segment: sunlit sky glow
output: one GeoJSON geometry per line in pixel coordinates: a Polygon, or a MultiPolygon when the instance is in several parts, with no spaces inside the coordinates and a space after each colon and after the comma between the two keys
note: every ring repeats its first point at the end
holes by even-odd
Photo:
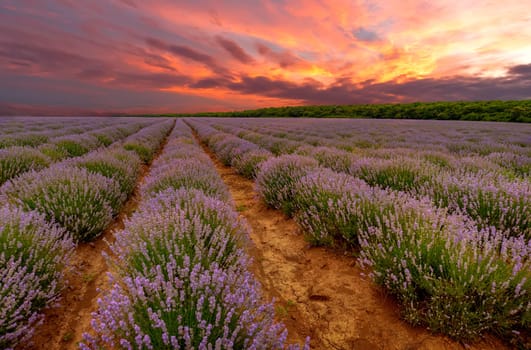
{"type": "Polygon", "coordinates": [[[249,109],[267,106],[456,100],[531,99],[531,14],[528,1],[457,1],[383,0],[379,1],[315,0],[243,0],[237,1],[119,0],[2,0],[0,7],[0,114],[54,114],[128,112],[184,112],[249,109]]]}

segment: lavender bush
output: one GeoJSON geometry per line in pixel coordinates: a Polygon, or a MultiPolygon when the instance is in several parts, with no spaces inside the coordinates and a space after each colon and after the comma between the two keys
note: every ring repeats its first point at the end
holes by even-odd
{"type": "Polygon", "coordinates": [[[265,161],[273,157],[272,153],[264,149],[254,149],[256,150],[251,150],[240,155],[232,160],[231,164],[237,172],[248,179],[252,179],[256,177],[260,164],[265,161]]]}
{"type": "Polygon", "coordinates": [[[33,212],[24,212],[20,209],[3,206],[0,211],[0,348],[9,349],[29,339],[33,333],[33,328],[42,318],[40,311],[43,307],[51,305],[58,297],[63,285],[63,269],[67,264],[73,251],[74,245],[69,235],[61,228],[46,221],[43,215],[33,212]]]}
{"type": "Polygon", "coordinates": [[[356,160],[356,156],[350,152],[345,151],[334,148],[321,146],[320,147],[306,146],[302,146],[297,149],[296,153],[313,158],[317,160],[321,166],[326,167],[338,172],[344,172],[348,173],[348,170],[356,160]]]}
{"type": "Polygon", "coordinates": [[[416,195],[428,195],[438,207],[447,207],[452,212],[463,213],[474,219],[480,229],[492,226],[512,236],[524,235],[527,239],[531,239],[531,184],[527,181],[508,180],[503,176],[484,172],[473,174],[466,172],[449,173],[441,171],[437,179],[415,189],[416,195]]]}
{"type": "Polygon", "coordinates": [[[119,184],[114,180],[99,174],[92,173],[84,169],[59,164],[38,172],[33,171],[25,173],[13,180],[6,182],[0,189],[0,198],[5,201],[20,206],[26,210],[35,210],[44,214],[47,220],[54,220],[70,232],[76,241],[82,241],[89,240],[99,235],[112,219],[113,214],[117,213],[126,196],[120,190],[119,184]]]}
{"type": "Polygon", "coordinates": [[[311,170],[318,167],[317,161],[311,158],[297,155],[285,155],[267,160],[262,163],[256,177],[256,187],[257,191],[267,204],[273,208],[280,209],[287,215],[293,214],[294,208],[293,202],[294,192],[294,187],[297,181],[311,170]]]}
{"type": "Polygon", "coordinates": [[[437,169],[431,168],[428,163],[399,158],[390,159],[362,158],[351,164],[348,173],[362,179],[372,186],[378,186],[382,188],[388,188],[400,191],[409,191],[419,187],[431,180],[433,176],[437,173],[437,169]]]}
{"type": "Polygon", "coordinates": [[[90,171],[113,179],[119,183],[121,191],[126,195],[130,194],[133,190],[140,172],[142,161],[138,155],[134,152],[124,150],[120,148],[108,149],[110,150],[92,152],[83,157],[74,160],[70,163],[78,167],[84,168],[90,171]]]}
{"type": "Polygon", "coordinates": [[[57,146],[60,152],[64,152],[70,157],[75,157],[83,155],[87,153],[91,150],[98,148],[102,145],[97,138],[88,134],[83,134],[77,135],[62,136],[54,139],[49,142],[57,146]]]}
{"type": "Polygon", "coordinates": [[[315,245],[347,245],[351,247],[358,247],[358,235],[376,224],[389,209],[390,203],[386,199],[386,192],[372,188],[362,181],[345,174],[340,174],[328,169],[318,169],[308,173],[295,183],[294,197],[293,199],[296,210],[295,218],[303,230],[309,242],[315,245]]]}
{"type": "Polygon", "coordinates": [[[140,203],[138,212],[144,215],[149,215],[179,209],[183,211],[187,219],[191,219],[197,216],[202,224],[208,225],[213,231],[221,227],[236,241],[242,241],[246,235],[246,227],[240,219],[237,212],[233,210],[229,204],[216,198],[210,197],[200,190],[182,188],[178,189],[170,188],[158,193],[155,197],[140,203]]]}
{"type": "Polygon", "coordinates": [[[66,150],[54,144],[42,144],[44,145],[40,145],[37,149],[49,158],[54,162],[56,162],[64,159],[69,158],[69,154],[66,151],[66,150]]]}
{"type": "Polygon", "coordinates": [[[185,159],[165,166],[159,165],[153,171],[152,176],[147,178],[141,190],[145,196],[152,196],[166,189],[171,188],[180,189],[178,188],[198,189],[210,196],[225,200],[229,198],[228,190],[216,171],[210,163],[206,163],[193,159],[185,159]]]}
{"type": "Polygon", "coordinates": [[[160,146],[165,137],[169,134],[174,124],[174,120],[167,120],[144,128],[137,133],[132,135],[125,139],[123,145],[124,149],[136,152],[145,163],[149,163],[160,146]]]}
{"type": "Polygon", "coordinates": [[[34,147],[47,142],[48,138],[47,135],[40,133],[24,133],[22,134],[0,137],[0,148],[3,148],[15,146],[21,146],[19,147],[25,146],[34,147]]]}
{"type": "Polygon", "coordinates": [[[130,274],[136,275],[141,274],[145,275],[144,269],[158,265],[166,266],[170,257],[174,257],[181,263],[184,256],[188,257],[192,264],[200,263],[207,267],[214,262],[223,267],[234,265],[242,258],[243,252],[240,248],[244,231],[238,224],[231,209],[225,203],[201,195],[196,192],[187,194],[183,190],[175,192],[167,192],[149,202],[127,222],[124,231],[117,234],[118,238],[112,249],[122,262],[123,268],[130,274]],[[169,197],[176,205],[161,202],[169,197]],[[186,202],[189,198],[194,202],[186,202]],[[201,207],[203,203],[209,207],[201,207]]]}
{"type": "Polygon", "coordinates": [[[93,315],[92,326],[97,333],[96,337],[85,334],[85,342],[80,349],[263,349],[283,349],[287,333],[282,325],[274,322],[273,305],[261,303],[257,284],[250,274],[232,269],[222,269],[215,263],[208,267],[198,264],[193,265],[187,256],[179,256],[180,264],[174,256],[170,256],[168,264],[146,271],[151,277],[125,277],[121,283],[114,281],[110,293],[99,302],[99,311],[93,315]]]}
{"type": "Polygon", "coordinates": [[[529,328],[530,322],[531,303],[530,244],[519,238],[508,239],[495,231],[477,231],[474,225],[467,225],[455,217],[444,217],[436,211],[421,217],[417,217],[406,226],[398,218],[389,220],[384,227],[375,227],[367,232],[361,232],[362,262],[373,270],[372,276],[378,284],[385,286],[402,304],[404,318],[414,324],[424,324],[434,331],[442,332],[460,340],[474,340],[486,331],[505,335],[529,328]]]}
{"type": "Polygon", "coordinates": [[[0,149],[0,185],[10,179],[15,177],[20,174],[30,170],[39,170],[44,168],[49,165],[50,159],[35,148],[23,147],[14,146],[4,149],[0,149]]]}

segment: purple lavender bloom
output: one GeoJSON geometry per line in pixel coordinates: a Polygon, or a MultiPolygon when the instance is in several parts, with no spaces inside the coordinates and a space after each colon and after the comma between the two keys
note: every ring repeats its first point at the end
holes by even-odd
{"type": "Polygon", "coordinates": [[[163,140],[170,132],[174,124],[174,120],[166,120],[155,124],[151,125],[128,137],[123,142],[123,147],[127,150],[135,151],[145,163],[150,162],[156,152],[159,148],[163,140]]]}
{"type": "Polygon", "coordinates": [[[40,151],[34,148],[14,146],[0,150],[0,185],[10,179],[15,177],[20,174],[30,170],[39,170],[44,168],[49,165],[50,159],[40,151]]]}
{"type": "Polygon", "coordinates": [[[166,189],[171,188],[179,189],[180,188],[198,189],[203,191],[207,195],[222,199],[229,199],[229,194],[227,188],[217,172],[210,162],[205,163],[195,159],[186,159],[172,162],[165,166],[159,163],[152,173],[146,180],[142,188],[142,193],[146,196],[152,196],[166,189]]]}
{"type": "Polygon", "coordinates": [[[312,170],[318,167],[317,161],[312,158],[296,155],[285,155],[262,162],[256,177],[256,187],[257,191],[267,204],[274,208],[281,209],[288,215],[292,215],[295,208],[293,204],[294,188],[298,180],[312,170]]]}
{"type": "Polygon", "coordinates": [[[0,208],[0,349],[12,348],[30,338],[33,333],[33,328],[43,316],[39,312],[43,307],[51,305],[57,299],[62,288],[63,278],[63,269],[67,265],[74,248],[73,242],[69,235],[60,227],[47,223],[43,215],[33,212],[24,212],[20,209],[5,206],[0,208]]]}
{"type": "Polygon", "coordinates": [[[110,223],[114,214],[118,211],[127,196],[121,192],[119,184],[114,180],[99,174],[92,173],[84,169],[58,164],[38,172],[33,171],[25,173],[13,180],[6,182],[0,189],[0,198],[6,202],[20,206],[26,210],[35,210],[43,214],[47,220],[57,222],[71,233],[76,241],[88,240],[100,234],[105,227],[110,223]]]}
{"type": "Polygon", "coordinates": [[[272,304],[263,304],[259,292],[259,286],[249,273],[221,268],[215,263],[208,267],[198,264],[190,264],[187,256],[178,258],[185,261],[180,265],[175,257],[169,255],[169,262],[163,267],[157,266],[152,269],[149,278],[141,276],[124,278],[122,283],[114,282],[109,294],[99,301],[99,309],[93,316],[92,326],[96,332],[96,336],[85,335],[85,348],[96,349],[107,347],[126,349],[174,349],[179,348],[216,349],[283,349],[287,331],[282,325],[274,322],[274,310],[272,304]]]}
{"type": "Polygon", "coordinates": [[[133,191],[140,172],[142,161],[136,153],[131,151],[127,151],[120,147],[113,147],[113,148],[95,151],[88,154],[82,157],[76,158],[66,162],[65,164],[77,166],[113,179],[119,183],[122,193],[128,195],[133,191]]]}

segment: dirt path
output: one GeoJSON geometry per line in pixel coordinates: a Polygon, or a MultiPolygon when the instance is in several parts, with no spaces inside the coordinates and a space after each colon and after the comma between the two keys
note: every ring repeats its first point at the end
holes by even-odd
{"type": "MultiPolygon", "coordinates": [[[[137,208],[140,201],[140,188],[151,166],[143,165],[141,169],[139,178],[133,193],[125,203],[120,213],[100,237],[90,243],[82,243],[77,246],[71,262],[71,267],[66,274],[66,281],[67,287],[63,292],[58,306],[44,310],[44,323],[36,329],[35,334],[29,344],[25,348],[33,350],[70,350],[79,349],[78,344],[82,339],[82,334],[90,330],[91,313],[97,310],[97,300],[100,296],[102,290],[108,289],[108,282],[107,273],[109,269],[102,253],[111,254],[108,244],[114,241],[114,232],[124,228],[124,222],[137,208]]],[[[152,161],[152,163],[158,158],[167,142],[167,137],[152,161]]]]}
{"type": "MultiPolygon", "coordinates": [[[[311,349],[349,349],[366,350],[389,349],[465,349],[464,345],[452,341],[445,337],[434,335],[422,328],[414,328],[400,320],[397,305],[370,281],[361,277],[361,271],[355,259],[340,253],[322,248],[312,248],[308,246],[294,221],[285,217],[281,212],[267,208],[257,197],[253,182],[240,176],[232,169],[223,165],[205,148],[206,152],[210,155],[223,179],[229,187],[236,206],[251,228],[251,238],[254,246],[250,248],[249,253],[254,259],[253,271],[262,284],[265,295],[268,299],[276,298],[276,315],[288,328],[290,341],[302,343],[306,336],[311,336],[311,349]]],[[[508,349],[498,339],[489,338],[467,349],[508,349]]]]}

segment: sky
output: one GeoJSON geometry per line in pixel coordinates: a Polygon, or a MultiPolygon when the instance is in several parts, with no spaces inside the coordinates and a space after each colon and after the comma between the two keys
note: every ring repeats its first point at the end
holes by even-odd
{"type": "Polygon", "coordinates": [[[521,0],[487,1],[459,0],[437,1],[405,0],[357,1],[335,0],[148,0],[1,0],[0,8],[0,114],[81,114],[225,111],[291,105],[376,103],[459,100],[531,99],[531,14],[529,2],[521,0]]]}

